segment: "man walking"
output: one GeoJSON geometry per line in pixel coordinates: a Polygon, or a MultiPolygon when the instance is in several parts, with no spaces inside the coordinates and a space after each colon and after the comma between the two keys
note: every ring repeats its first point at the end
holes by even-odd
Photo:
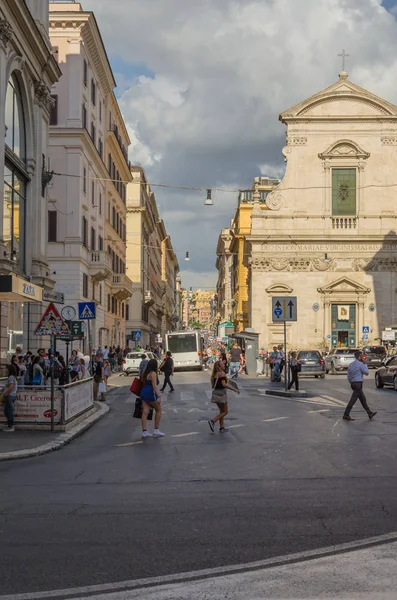
{"type": "Polygon", "coordinates": [[[363,407],[371,420],[377,413],[373,412],[369,409],[365,395],[363,391],[363,376],[369,374],[368,367],[363,361],[363,353],[359,350],[355,352],[355,360],[349,365],[347,373],[348,381],[350,382],[352,393],[350,400],[345,410],[343,417],[344,420],[353,421],[354,419],[350,417],[350,413],[358,398],[359,399],[363,407]]]}
{"type": "Polygon", "coordinates": [[[240,346],[236,343],[234,343],[231,348],[229,352],[229,375],[231,379],[237,379],[238,377],[240,366],[240,360],[242,353],[240,346]]]}
{"type": "Polygon", "coordinates": [[[164,391],[167,384],[170,388],[170,393],[174,392],[174,388],[170,378],[174,373],[174,363],[171,352],[167,351],[162,363],[160,367],[164,374],[164,381],[161,390],[162,393],[164,391]]]}

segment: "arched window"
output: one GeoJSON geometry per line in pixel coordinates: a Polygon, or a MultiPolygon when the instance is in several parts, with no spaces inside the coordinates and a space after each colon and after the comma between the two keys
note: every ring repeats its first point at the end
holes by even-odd
{"type": "Polygon", "coordinates": [[[22,97],[19,83],[14,72],[11,76],[7,86],[5,119],[6,133],[5,142],[15,155],[23,161],[26,159],[26,141],[25,122],[22,97]]]}
{"type": "Polygon", "coordinates": [[[6,152],[4,176],[3,221],[3,239],[5,244],[7,255],[15,264],[15,271],[25,275],[25,261],[26,203],[26,189],[28,182],[28,177],[24,165],[26,161],[26,139],[24,106],[20,86],[15,73],[12,73],[7,86],[5,119],[6,131],[6,152]]]}

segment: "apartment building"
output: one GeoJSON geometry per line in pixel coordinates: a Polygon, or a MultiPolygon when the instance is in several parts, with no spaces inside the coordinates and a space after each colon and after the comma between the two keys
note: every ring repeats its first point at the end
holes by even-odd
{"type": "Polygon", "coordinates": [[[125,275],[126,253],[126,183],[131,180],[127,154],[130,141],[113,91],[116,84],[94,15],[84,10],[79,2],[61,3],[50,3],[50,38],[63,76],[52,90],[54,104],[51,112],[50,143],[51,168],[62,175],[56,177],[49,191],[48,210],[48,253],[52,276],[56,282],[55,289],[64,293],[66,304],[77,310],[77,302],[86,300],[95,301],[97,306],[97,318],[92,324],[92,347],[125,343],[125,300],[132,292],[132,284],[125,275]]]}

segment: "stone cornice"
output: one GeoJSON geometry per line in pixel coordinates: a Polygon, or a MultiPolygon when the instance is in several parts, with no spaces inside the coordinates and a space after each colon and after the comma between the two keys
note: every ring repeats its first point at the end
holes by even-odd
{"type": "Polygon", "coordinates": [[[98,174],[105,179],[110,178],[107,169],[96,148],[88,132],[85,128],[74,128],[50,126],[49,137],[49,148],[59,145],[64,146],[67,150],[75,148],[88,152],[90,160],[98,171],[98,174]]]}

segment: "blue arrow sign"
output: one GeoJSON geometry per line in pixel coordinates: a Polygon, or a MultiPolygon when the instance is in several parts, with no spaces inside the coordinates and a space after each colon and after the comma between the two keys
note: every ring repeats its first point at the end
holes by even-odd
{"type": "Polygon", "coordinates": [[[78,311],[79,319],[82,320],[89,320],[96,319],[96,303],[94,302],[79,302],[78,305],[78,311]]]}

